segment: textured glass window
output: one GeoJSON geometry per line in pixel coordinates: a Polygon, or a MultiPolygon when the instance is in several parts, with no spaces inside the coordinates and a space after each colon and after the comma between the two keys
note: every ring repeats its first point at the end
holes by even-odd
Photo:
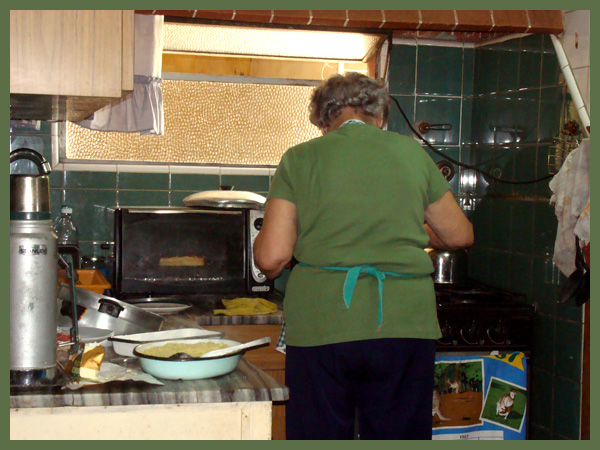
{"type": "Polygon", "coordinates": [[[92,131],[67,121],[65,155],[67,160],[78,160],[205,164],[274,166],[278,164],[282,155],[289,147],[321,135],[320,131],[308,121],[308,106],[313,87],[291,85],[232,83],[208,81],[164,80],[162,84],[164,109],[164,136],[141,136],[135,133],[124,133],[92,131]]]}

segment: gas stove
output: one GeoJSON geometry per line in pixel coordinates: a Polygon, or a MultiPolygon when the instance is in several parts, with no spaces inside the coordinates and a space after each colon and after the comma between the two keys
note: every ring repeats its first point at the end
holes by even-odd
{"type": "Polygon", "coordinates": [[[522,351],[528,354],[532,346],[534,307],[525,303],[527,298],[523,295],[486,286],[474,282],[463,285],[449,285],[435,284],[438,318],[443,336],[437,341],[437,352],[472,352],[483,351],[487,353],[496,350],[502,352],[522,351]]]}

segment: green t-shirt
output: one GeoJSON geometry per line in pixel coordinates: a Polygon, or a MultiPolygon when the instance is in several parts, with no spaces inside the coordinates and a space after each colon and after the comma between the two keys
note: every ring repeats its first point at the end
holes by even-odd
{"type": "MultiPolygon", "coordinates": [[[[284,199],[296,203],[298,218],[298,238],[294,252],[296,260],[311,266],[334,266],[349,267],[368,264],[380,270],[405,274],[424,275],[433,273],[433,264],[424,249],[429,241],[423,226],[425,209],[448,190],[449,186],[430,157],[414,139],[365,124],[349,123],[325,135],[290,148],[283,156],[273,179],[268,197],[284,199]]],[[[286,323],[286,344],[298,346],[311,346],[358,340],[393,337],[440,338],[432,278],[428,276],[401,278],[388,276],[383,282],[383,322],[380,327],[378,320],[379,295],[377,278],[368,274],[360,274],[349,309],[344,303],[342,291],[347,272],[300,266],[295,266],[287,282],[284,303],[284,316],[286,323]]]]}

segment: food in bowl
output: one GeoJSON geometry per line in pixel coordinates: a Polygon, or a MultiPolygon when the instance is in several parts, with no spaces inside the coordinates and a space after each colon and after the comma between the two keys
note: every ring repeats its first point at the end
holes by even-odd
{"type": "Polygon", "coordinates": [[[210,351],[226,348],[231,346],[224,343],[220,343],[207,341],[205,342],[187,343],[171,342],[161,345],[157,345],[146,348],[140,351],[143,355],[164,358],[168,358],[178,353],[185,353],[193,357],[199,357],[210,351]]]}

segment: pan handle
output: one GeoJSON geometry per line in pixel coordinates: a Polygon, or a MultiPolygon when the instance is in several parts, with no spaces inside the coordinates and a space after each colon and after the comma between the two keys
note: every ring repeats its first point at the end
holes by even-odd
{"type": "Polygon", "coordinates": [[[98,300],[99,306],[98,311],[109,315],[114,318],[118,318],[120,314],[125,308],[120,305],[114,301],[106,298],[98,300]]]}

